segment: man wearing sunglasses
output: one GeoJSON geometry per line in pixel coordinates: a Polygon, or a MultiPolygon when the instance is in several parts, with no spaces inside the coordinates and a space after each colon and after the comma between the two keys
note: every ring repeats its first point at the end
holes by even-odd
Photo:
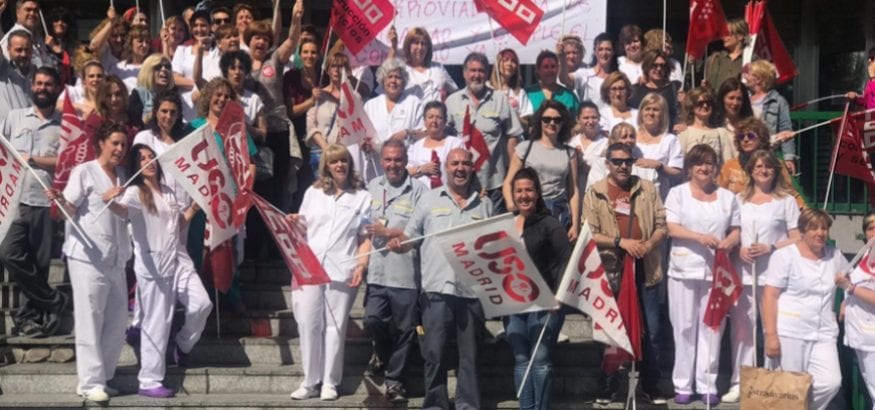
{"type": "MultiPolygon", "coordinates": [[[[645,329],[640,391],[644,399],[655,405],[666,404],[666,395],[661,392],[658,386],[660,376],[659,365],[661,358],[661,311],[658,285],[663,279],[661,263],[662,255],[661,243],[667,234],[665,210],[657,189],[653,183],[632,175],[632,167],[635,159],[629,146],[619,143],[608,146],[606,154],[607,177],[593,185],[584,197],[584,215],[592,231],[593,238],[597,245],[614,294],[618,294],[625,255],[633,256],[635,263],[635,276],[641,310],[644,315],[645,329]]],[[[622,398],[617,397],[620,381],[618,364],[613,370],[603,365],[606,375],[604,390],[597,396],[596,403],[607,404],[622,398]]]]}

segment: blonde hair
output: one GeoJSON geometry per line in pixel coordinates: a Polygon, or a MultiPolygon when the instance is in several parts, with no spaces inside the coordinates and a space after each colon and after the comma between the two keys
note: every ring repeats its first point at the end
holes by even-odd
{"type": "Polygon", "coordinates": [[[642,99],[638,109],[637,123],[639,124],[639,127],[643,127],[643,117],[644,107],[655,104],[659,105],[661,112],[658,127],[659,127],[658,134],[659,135],[665,134],[668,130],[670,122],[667,102],[660,94],[651,92],[649,93],[642,99]]]}
{"type": "Polygon", "coordinates": [[[779,160],[770,151],[761,149],[752,153],[744,168],[745,172],[748,177],[747,184],[741,194],[742,199],[746,201],[750,200],[754,193],[755,182],[752,177],[752,173],[756,165],[757,161],[762,161],[766,167],[774,171],[774,176],[771,185],[771,195],[776,198],[781,198],[790,195],[790,188],[782,173],[783,166],[779,160]]]}
{"type": "MultiPolygon", "coordinates": [[[[169,64],[170,60],[162,54],[155,53],[149,56],[144,60],[137,78],[137,86],[153,92],[154,81],[153,79],[156,66],[165,61],[169,64]]],[[[174,87],[173,77],[171,73],[170,78],[169,88],[174,87]]]]}
{"type": "Polygon", "coordinates": [[[634,126],[628,123],[623,122],[616,125],[611,129],[609,137],[609,144],[619,143],[619,140],[625,130],[626,131],[631,132],[632,135],[637,137],[637,131],[634,126]]]}
{"type": "Polygon", "coordinates": [[[198,115],[204,118],[208,117],[210,113],[210,101],[212,98],[214,93],[221,88],[227,88],[229,98],[233,101],[238,101],[238,96],[231,83],[225,77],[216,77],[211,80],[204,86],[198,99],[195,104],[198,115]]]}
{"type": "Polygon", "coordinates": [[[704,98],[707,101],[711,103],[711,114],[706,124],[709,128],[713,126],[713,120],[716,110],[716,103],[714,94],[709,87],[696,87],[688,92],[687,96],[684,101],[680,118],[688,125],[692,125],[695,120],[695,115],[694,110],[700,99],[704,98]]]}
{"type": "Polygon", "coordinates": [[[775,66],[767,60],[759,59],[761,60],[756,60],[750,63],[749,70],[750,75],[762,82],[762,85],[765,91],[771,90],[773,88],[776,81],[777,73],[775,66]]]}
{"type": "Polygon", "coordinates": [[[672,43],[672,37],[667,33],[660,29],[651,29],[646,32],[643,36],[644,43],[643,50],[645,51],[654,50],[658,50],[662,51],[665,43],[672,43]]]}
{"type": "Polygon", "coordinates": [[[350,189],[357,190],[364,188],[364,183],[355,172],[354,161],[349,151],[345,146],[338,144],[331,144],[323,151],[319,163],[318,174],[313,186],[321,189],[327,194],[335,194],[338,188],[342,190],[350,189]],[[345,187],[337,187],[329,169],[330,163],[345,157],[348,161],[348,175],[345,187]]]}

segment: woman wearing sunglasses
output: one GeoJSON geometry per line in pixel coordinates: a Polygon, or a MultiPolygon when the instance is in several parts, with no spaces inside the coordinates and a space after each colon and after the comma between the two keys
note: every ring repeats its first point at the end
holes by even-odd
{"type": "Polygon", "coordinates": [[[714,111],[715,103],[713,91],[706,87],[698,87],[689,92],[683,106],[682,116],[687,128],[678,135],[683,153],[688,152],[694,146],[701,143],[709,145],[717,152],[720,165],[737,155],[732,133],[724,127],[714,128],[714,111]]]}
{"type": "Polygon", "coordinates": [[[176,87],[174,82],[171,63],[168,58],[160,54],[151,54],[143,63],[137,78],[137,85],[131,93],[128,103],[128,114],[131,124],[135,124],[140,128],[149,123],[153,113],[153,107],[155,96],[162,91],[174,90],[176,87]]]}
{"type": "MultiPolygon", "coordinates": [[[[752,117],[736,123],[735,146],[739,156],[725,162],[722,167],[717,181],[718,185],[735,193],[740,193],[747,187],[750,176],[745,170],[752,153],[760,149],[769,150],[770,145],[768,127],[760,120],[752,117]]],[[[789,173],[785,167],[781,167],[781,176],[789,188],[791,194],[795,199],[800,208],[805,207],[804,198],[793,188],[789,173]]]]}
{"type": "Polygon", "coordinates": [[[578,169],[577,151],[568,145],[570,138],[570,113],[561,103],[551,100],[545,100],[539,109],[534,114],[531,140],[521,142],[516,146],[503,187],[504,200],[509,210],[516,210],[512,193],[512,176],[516,175],[517,171],[525,167],[531,167],[538,173],[543,190],[542,195],[548,209],[568,230],[569,241],[577,238],[580,221],[580,191],[577,183],[578,169]]]}
{"type": "Polygon", "coordinates": [[[679,88],[679,84],[669,80],[672,68],[669,64],[669,59],[665,52],[659,49],[646,51],[643,55],[642,64],[643,81],[632,86],[632,91],[630,99],[630,105],[639,107],[645,96],[651,93],[656,93],[665,98],[667,104],[670,127],[673,127],[677,120],[678,109],[677,92],[679,88]]]}

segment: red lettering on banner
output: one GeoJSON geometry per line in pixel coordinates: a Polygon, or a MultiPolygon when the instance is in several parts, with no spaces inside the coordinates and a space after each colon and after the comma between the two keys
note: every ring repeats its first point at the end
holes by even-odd
{"type": "Polygon", "coordinates": [[[597,295],[594,300],[593,303],[593,307],[598,310],[604,309],[605,305],[605,300],[599,295],[597,295]]]}
{"type": "Polygon", "coordinates": [[[605,316],[608,320],[610,323],[614,323],[617,319],[620,319],[619,313],[615,310],[614,309],[610,309],[606,312],[605,316]]]}
{"type": "Polygon", "coordinates": [[[588,301],[590,293],[591,293],[591,288],[589,287],[585,287],[580,293],[578,296],[583,298],[583,299],[588,301]]]}
{"type": "Polygon", "coordinates": [[[175,160],[174,163],[179,170],[183,172],[187,171],[191,166],[190,164],[186,162],[185,158],[180,157],[175,160]]]}

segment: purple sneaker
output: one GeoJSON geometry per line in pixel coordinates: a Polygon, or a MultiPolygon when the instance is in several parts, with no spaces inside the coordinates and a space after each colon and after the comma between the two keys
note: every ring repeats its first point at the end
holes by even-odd
{"type": "Polygon", "coordinates": [[[138,392],[140,396],[155,398],[169,398],[175,396],[175,391],[162,385],[154,388],[148,389],[144,389],[140,388],[138,392]]]}
{"type": "Polygon", "coordinates": [[[184,352],[177,346],[174,347],[173,355],[174,361],[178,367],[187,367],[188,358],[189,354],[184,352]]]}
{"type": "Polygon", "coordinates": [[[676,395],[674,399],[675,403],[681,405],[685,405],[689,404],[693,402],[693,395],[691,394],[676,393],[676,395]]]}
{"type": "Polygon", "coordinates": [[[134,346],[138,346],[140,342],[141,336],[141,329],[137,327],[129,327],[125,333],[125,339],[128,344],[134,346]]]}
{"type": "Polygon", "coordinates": [[[702,402],[706,404],[715,405],[720,403],[720,399],[718,395],[714,394],[709,394],[705,395],[702,395],[701,398],[702,402]]]}

